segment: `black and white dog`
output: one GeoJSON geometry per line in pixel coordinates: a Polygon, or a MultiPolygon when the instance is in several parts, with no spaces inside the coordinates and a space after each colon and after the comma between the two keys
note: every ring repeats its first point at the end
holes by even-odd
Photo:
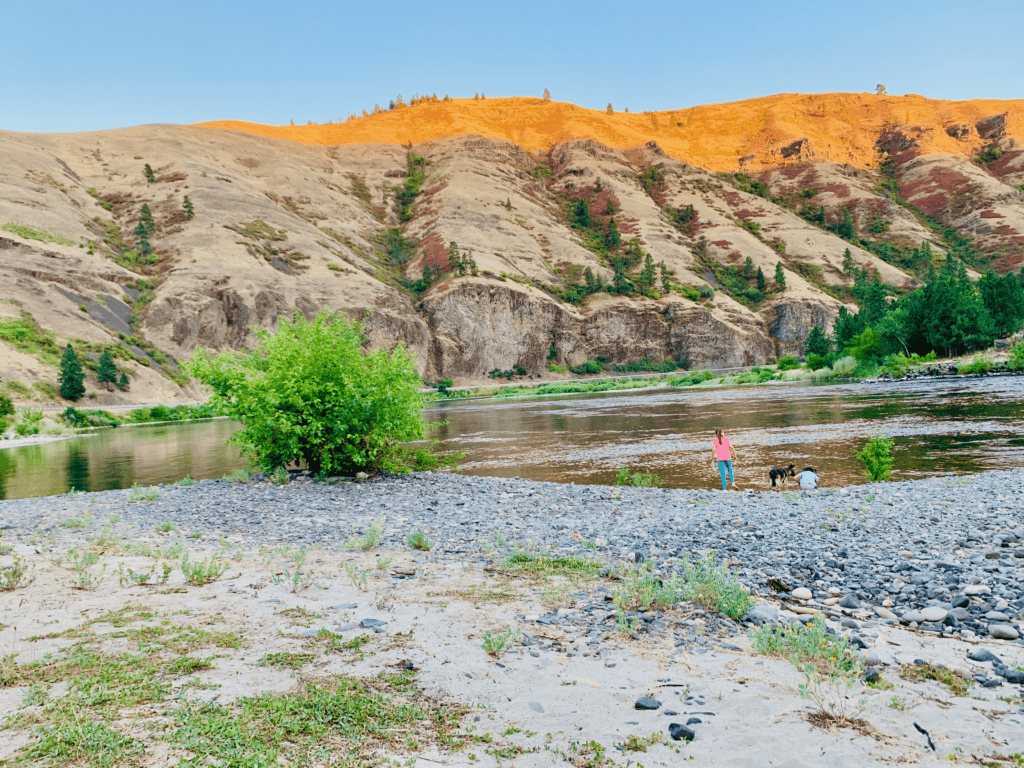
{"type": "Polygon", "coordinates": [[[769,470],[769,476],[772,487],[785,487],[790,477],[795,477],[795,464],[791,464],[786,468],[773,468],[769,470]]]}

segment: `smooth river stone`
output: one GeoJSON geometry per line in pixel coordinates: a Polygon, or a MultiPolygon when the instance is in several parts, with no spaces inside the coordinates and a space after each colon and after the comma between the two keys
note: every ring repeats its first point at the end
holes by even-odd
{"type": "Polygon", "coordinates": [[[811,600],[813,596],[811,591],[808,588],[802,587],[792,590],[792,596],[797,599],[804,601],[811,600]]]}
{"type": "Polygon", "coordinates": [[[965,587],[964,592],[967,595],[974,595],[991,594],[991,588],[986,585],[978,584],[973,585],[969,585],[965,587]]]}
{"type": "Polygon", "coordinates": [[[996,623],[988,625],[989,635],[993,638],[1007,640],[1015,640],[1020,636],[1018,630],[1010,624],[996,623]]]}
{"type": "Polygon", "coordinates": [[[939,606],[930,606],[923,609],[921,612],[925,622],[941,622],[947,617],[948,613],[946,609],[939,606]]]}

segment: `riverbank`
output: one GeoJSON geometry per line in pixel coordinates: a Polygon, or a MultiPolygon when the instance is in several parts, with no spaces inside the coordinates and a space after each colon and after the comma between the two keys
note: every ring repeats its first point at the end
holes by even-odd
{"type": "Polygon", "coordinates": [[[1020,626],[1024,471],[799,493],[735,493],[580,486],[426,473],[357,483],[208,481],[136,491],[113,491],[0,502],[5,553],[0,565],[35,567],[36,581],[0,595],[0,657],[4,657],[0,715],[9,715],[0,756],[43,761],[56,746],[32,731],[33,722],[58,728],[69,705],[83,722],[120,738],[111,765],[171,766],[181,759],[225,760],[223,737],[230,721],[244,724],[232,747],[271,763],[291,763],[316,746],[432,765],[607,765],[605,758],[665,766],[690,757],[709,765],[759,765],[768,749],[781,764],[855,766],[895,761],[933,765],[1024,752],[1024,709],[1014,667],[1024,665],[1024,643],[995,638],[994,624],[1020,626]],[[758,652],[752,630],[757,622],[799,623],[815,612],[853,642],[876,683],[853,682],[850,726],[822,727],[815,703],[798,695],[803,678],[789,661],[758,652]],[[639,556],[664,578],[712,549],[757,596],[758,608],[740,622],[685,600],[647,611],[626,612],[635,627],[619,630],[613,597],[639,556]],[[406,705],[426,714],[390,725],[400,739],[354,727],[325,741],[304,719],[307,707],[360,706],[363,696],[381,717],[406,705]],[[87,657],[103,664],[106,699],[63,685],[62,674],[88,678],[87,657]],[[179,562],[186,551],[194,564],[227,566],[207,584],[187,583],[179,562]],[[272,701],[293,714],[288,736],[262,724],[272,701]],[[419,530],[433,546],[427,551],[411,549],[406,537],[419,530]],[[143,665],[154,684],[140,689],[132,665],[143,665]],[[452,718],[444,729],[428,714],[442,707],[452,718]],[[152,571],[154,586],[134,583],[152,571]],[[966,599],[964,620],[952,612],[966,599]],[[1001,608],[1009,622],[988,618],[1001,608]]]}

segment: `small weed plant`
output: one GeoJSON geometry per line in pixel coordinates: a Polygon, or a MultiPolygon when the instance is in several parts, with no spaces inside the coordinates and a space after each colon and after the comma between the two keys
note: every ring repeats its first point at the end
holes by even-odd
{"type": "Polygon", "coordinates": [[[160,523],[155,526],[155,531],[166,533],[174,530],[174,524],[169,522],[163,522],[165,523],[160,523]]]}
{"type": "Polygon", "coordinates": [[[202,586],[221,577],[227,570],[227,563],[215,560],[212,556],[206,560],[192,561],[189,557],[189,553],[185,552],[180,562],[180,567],[187,583],[196,586],[202,586]]]}
{"type": "Polygon", "coordinates": [[[0,591],[10,591],[30,584],[35,578],[35,565],[29,566],[24,557],[16,555],[13,558],[13,564],[0,569],[0,591]]]}
{"type": "Polygon", "coordinates": [[[383,523],[379,520],[373,522],[366,530],[362,536],[355,536],[348,541],[345,546],[352,549],[359,548],[364,550],[368,550],[380,544],[383,534],[383,523]]]}
{"type": "Polygon", "coordinates": [[[688,558],[684,560],[684,576],[683,597],[687,600],[719,612],[735,620],[742,618],[753,607],[754,601],[748,590],[717,561],[713,554],[709,553],[702,559],[691,563],[688,558]]]}
{"type": "Polygon", "coordinates": [[[509,627],[501,633],[493,634],[487,631],[483,638],[482,648],[489,655],[496,658],[501,656],[512,647],[518,638],[520,633],[518,628],[509,627]]]}
{"type": "Polygon", "coordinates": [[[303,570],[309,551],[308,547],[302,546],[291,551],[292,567],[284,567],[282,576],[274,575],[271,580],[276,584],[283,584],[293,593],[298,593],[312,586],[317,581],[317,576],[309,570],[303,570]]]}
{"type": "Polygon", "coordinates": [[[346,576],[349,580],[351,584],[362,591],[367,591],[367,583],[370,572],[370,568],[361,568],[358,564],[349,562],[345,564],[343,569],[346,576]]]}
{"type": "Polygon", "coordinates": [[[754,650],[766,655],[786,658],[804,675],[805,681],[798,687],[802,698],[810,698],[818,709],[813,717],[816,724],[849,726],[853,714],[848,693],[853,686],[863,675],[863,662],[845,638],[830,634],[822,616],[815,616],[812,622],[806,625],[797,624],[780,626],[776,630],[766,625],[754,629],[750,635],[754,650]]]}
{"type": "Polygon", "coordinates": [[[622,581],[612,589],[613,600],[620,614],[626,611],[639,609],[648,610],[654,608],[670,606],[679,600],[681,591],[684,585],[677,575],[673,575],[667,579],[663,579],[656,574],[649,563],[640,563],[635,566],[626,568],[621,574],[622,581]]]}
{"type": "Polygon", "coordinates": [[[235,470],[228,475],[225,475],[223,479],[230,481],[228,482],[247,483],[251,480],[251,474],[249,470],[244,468],[240,468],[235,470]]]}
{"type": "Polygon", "coordinates": [[[903,664],[900,669],[900,675],[906,680],[913,682],[919,682],[930,680],[938,682],[946,686],[951,694],[956,697],[966,697],[968,688],[972,682],[959,672],[931,664],[903,664]]]}
{"type": "Polygon", "coordinates": [[[73,575],[71,586],[77,589],[88,590],[96,588],[103,580],[108,565],[103,564],[98,574],[93,574],[92,567],[100,562],[100,555],[94,552],[81,550],[69,550],[66,556],[73,575]]]}
{"type": "Polygon", "coordinates": [[[407,543],[411,548],[422,551],[428,551],[433,547],[433,543],[422,531],[416,531],[407,535],[406,539],[407,543]]]}
{"type": "Polygon", "coordinates": [[[129,501],[135,502],[146,501],[154,501],[160,499],[160,493],[157,488],[149,487],[143,487],[137,484],[134,484],[129,495],[129,501]]]}
{"type": "Polygon", "coordinates": [[[185,477],[177,481],[176,485],[183,486],[191,486],[195,484],[196,480],[192,479],[190,476],[186,475],[185,477]]]}

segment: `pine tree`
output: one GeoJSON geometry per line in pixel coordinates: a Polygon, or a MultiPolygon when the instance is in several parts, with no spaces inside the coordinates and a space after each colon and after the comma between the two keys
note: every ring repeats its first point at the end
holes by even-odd
{"type": "Polygon", "coordinates": [[[188,195],[185,195],[183,201],[183,207],[187,220],[190,220],[194,218],[194,209],[193,204],[188,195]]]}
{"type": "Polygon", "coordinates": [[[647,291],[654,287],[656,277],[655,268],[652,255],[649,253],[645,255],[644,266],[637,280],[637,284],[642,291],[647,291]]]}
{"type": "Polygon", "coordinates": [[[99,384],[107,384],[107,391],[112,389],[112,385],[116,383],[117,379],[117,369],[110,348],[106,348],[101,354],[98,361],[97,376],[99,384]]]}
{"type": "Polygon", "coordinates": [[[606,114],[610,115],[615,113],[614,112],[614,111],[612,103],[608,103],[606,110],[606,114]]]}
{"type": "Polygon", "coordinates": [[[619,232],[614,218],[609,219],[609,227],[605,239],[606,247],[610,250],[617,251],[621,242],[621,236],[619,232]]]}
{"type": "Polygon", "coordinates": [[[118,381],[118,388],[123,391],[127,391],[130,385],[126,373],[122,372],[118,381]]]}
{"type": "Polygon", "coordinates": [[[84,382],[85,378],[84,370],[71,345],[67,344],[60,366],[59,381],[59,388],[61,396],[67,400],[75,401],[84,396],[85,392],[84,382]]]}
{"type": "Polygon", "coordinates": [[[766,289],[766,280],[762,270],[760,267],[758,267],[756,277],[756,282],[758,290],[763,291],[766,289]]]}
{"type": "Polygon", "coordinates": [[[155,222],[151,211],[147,203],[144,203],[140,210],[140,223],[144,225],[148,234],[152,234],[155,230],[155,222]]]}
{"type": "Polygon", "coordinates": [[[786,290],[786,280],[784,271],[781,262],[778,262],[775,270],[775,281],[778,286],[779,290],[786,290]]]}
{"type": "Polygon", "coordinates": [[[147,183],[152,183],[155,181],[155,177],[154,172],[150,165],[151,164],[146,163],[144,167],[144,173],[147,183]]]}
{"type": "Polygon", "coordinates": [[[546,101],[550,101],[551,99],[551,94],[549,90],[550,89],[545,88],[543,94],[543,100],[546,101]]]}
{"type": "Polygon", "coordinates": [[[584,198],[577,202],[573,208],[572,215],[575,226],[581,229],[589,229],[592,225],[592,219],[588,203],[584,198]]]}
{"type": "Polygon", "coordinates": [[[805,355],[816,354],[822,357],[827,356],[831,350],[831,344],[829,339],[825,334],[819,325],[815,325],[811,330],[807,338],[805,346],[805,355]]]}
{"type": "Polygon", "coordinates": [[[664,262],[659,262],[658,266],[660,274],[662,289],[662,293],[671,293],[671,284],[670,279],[671,273],[669,269],[665,266],[664,262]]]}
{"type": "Polygon", "coordinates": [[[751,279],[755,276],[754,267],[751,257],[747,256],[745,260],[741,271],[742,277],[747,280],[751,279]]]}
{"type": "Polygon", "coordinates": [[[448,250],[449,266],[451,270],[457,272],[460,276],[464,275],[467,267],[458,249],[456,242],[451,241],[448,250]]]}
{"type": "Polygon", "coordinates": [[[585,268],[584,275],[585,286],[588,294],[596,293],[601,287],[600,283],[593,273],[592,269],[589,266],[585,268]]]}
{"type": "Polygon", "coordinates": [[[852,215],[849,209],[844,209],[842,221],[839,225],[837,232],[839,236],[845,239],[853,239],[855,235],[854,224],[853,225],[852,215]]]}
{"type": "Polygon", "coordinates": [[[853,274],[856,269],[856,263],[853,258],[850,249],[846,248],[844,252],[842,266],[843,274],[848,275],[853,274]]]}

